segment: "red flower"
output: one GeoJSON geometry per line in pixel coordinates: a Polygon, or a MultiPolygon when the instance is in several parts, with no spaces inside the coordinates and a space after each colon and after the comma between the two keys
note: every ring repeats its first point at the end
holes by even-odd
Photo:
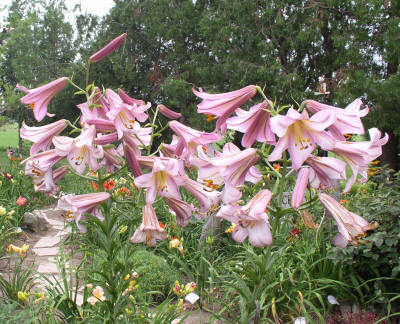
{"type": "Polygon", "coordinates": [[[299,229],[295,228],[290,232],[290,233],[294,235],[300,235],[300,233],[301,233],[299,229]]]}
{"type": "Polygon", "coordinates": [[[104,183],[103,185],[106,191],[109,191],[115,187],[115,184],[114,180],[110,179],[110,180],[104,183]]]}
{"type": "Polygon", "coordinates": [[[22,206],[26,204],[27,203],[27,199],[21,196],[17,199],[17,200],[16,202],[18,206],[22,206]]]}

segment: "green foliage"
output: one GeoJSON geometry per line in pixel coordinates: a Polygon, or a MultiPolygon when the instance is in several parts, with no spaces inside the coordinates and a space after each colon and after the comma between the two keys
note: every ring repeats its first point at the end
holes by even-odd
{"type": "Polygon", "coordinates": [[[359,187],[356,194],[348,196],[348,201],[346,207],[353,212],[360,215],[371,222],[375,221],[379,223],[379,226],[363,240],[361,245],[357,246],[350,246],[345,249],[336,248],[332,251],[331,258],[336,262],[348,266],[351,271],[351,280],[360,284],[358,291],[363,302],[369,301],[372,304],[380,304],[385,307],[389,300],[400,291],[400,282],[399,278],[400,270],[400,261],[399,257],[400,249],[400,204],[398,197],[400,190],[400,173],[393,174],[391,171],[386,171],[374,177],[378,182],[373,189],[365,189],[366,187],[359,187]]]}
{"type": "Polygon", "coordinates": [[[29,308],[21,309],[21,305],[15,301],[10,303],[3,303],[0,307],[0,319],[1,323],[8,324],[13,324],[17,323],[26,324],[32,324],[36,323],[36,318],[31,317],[31,312],[29,308]]]}
{"type": "Polygon", "coordinates": [[[137,249],[132,255],[129,261],[132,266],[132,269],[139,274],[139,286],[143,293],[153,292],[155,300],[163,300],[170,292],[174,285],[175,281],[183,282],[182,274],[174,267],[167,263],[165,258],[158,256],[152,252],[144,249],[137,249]]]}

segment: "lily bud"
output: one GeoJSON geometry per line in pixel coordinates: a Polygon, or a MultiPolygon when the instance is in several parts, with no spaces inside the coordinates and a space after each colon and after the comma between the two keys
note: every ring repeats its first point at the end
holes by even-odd
{"type": "Polygon", "coordinates": [[[89,62],[97,62],[101,60],[116,50],[124,41],[127,35],[128,34],[124,33],[111,41],[104,47],[97,52],[95,53],[89,58],[89,62]]]}

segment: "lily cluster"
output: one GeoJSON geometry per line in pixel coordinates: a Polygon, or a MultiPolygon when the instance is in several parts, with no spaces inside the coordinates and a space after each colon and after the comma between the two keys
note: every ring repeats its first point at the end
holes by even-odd
{"type": "MultiPolygon", "coordinates": [[[[268,208],[274,192],[267,189],[260,190],[245,204],[241,202],[244,187],[249,183],[256,185],[266,180],[265,175],[256,167],[257,163],[277,162],[291,165],[298,175],[292,195],[292,208],[301,209],[307,187],[310,186],[322,192],[333,187],[333,179],[346,180],[346,164],[352,171],[352,175],[347,181],[344,192],[350,191],[359,173],[362,182],[367,180],[368,165],[382,153],[381,147],[389,140],[387,134],[382,138],[379,130],[375,128],[369,130],[370,140],[359,142],[346,141],[346,134],[365,134],[361,120],[368,112],[369,108],[361,109],[363,102],[359,98],[344,109],[331,106],[310,100],[305,101],[296,109],[290,106],[285,115],[279,113],[285,108],[279,108],[267,98],[258,86],[250,85],[239,90],[226,93],[214,94],[193,90],[194,94],[202,100],[198,105],[198,113],[205,114],[208,121],[216,119],[216,129],[209,133],[191,128],[181,123],[182,115],[161,104],[156,107],[152,121],[148,122],[152,104],[132,97],[122,90],[100,89],[92,85],[79,92],[86,95],[86,101],[76,106],[81,112],[80,127],[62,119],[44,126],[34,127],[23,125],[20,136],[33,142],[29,158],[25,160],[25,174],[32,177],[35,189],[52,196],[59,190],[56,184],[69,170],[83,176],[88,167],[99,174],[94,180],[102,190],[104,183],[99,171],[104,167],[108,175],[128,167],[134,178],[135,187],[146,192],[142,211],[143,220],[131,239],[133,243],[144,242],[153,247],[157,240],[166,239],[168,235],[160,224],[153,206],[157,198],[162,199],[176,216],[178,226],[186,226],[192,217],[204,218],[211,215],[225,219],[235,224],[232,235],[234,240],[242,242],[248,237],[251,244],[261,246],[272,244],[272,238],[268,208]],[[218,151],[214,143],[221,140],[228,128],[243,133],[242,149],[231,143],[227,143],[218,151]],[[170,144],[163,143],[152,152],[153,138],[168,128],[175,134],[170,144]],[[167,126],[159,130],[154,123],[159,112],[171,120],[167,126]],[[247,110],[240,108],[258,93],[262,94],[263,100],[247,110]],[[197,207],[184,201],[181,195],[182,187],[198,201],[197,207]],[[81,134],[76,137],[60,135],[68,127],[81,134]],[[317,156],[321,150],[329,151],[342,158],[317,156]],[[190,178],[187,171],[197,167],[197,179],[190,178]],[[69,166],[54,167],[63,159],[67,160],[69,166]],[[254,147],[256,142],[263,144],[261,150],[254,147]],[[284,157],[287,149],[290,159],[284,157]]],[[[67,195],[60,198],[58,205],[68,219],[75,220],[81,231],[86,231],[82,222],[87,212],[102,220],[103,216],[99,204],[113,197],[104,191],[76,196],[67,195]]],[[[345,211],[343,207],[330,201],[325,194],[321,194],[321,201],[338,221],[340,236],[334,240],[339,246],[345,246],[349,242],[356,244],[361,234],[371,227],[360,217],[345,211]]],[[[27,94],[20,100],[32,108],[36,119],[40,122],[48,114],[47,107],[51,99],[69,83],[81,89],[67,78],[63,77],[32,90],[17,86],[27,94]]],[[[90,58],[89,65],[102,59],[119,47],[126,38],[124,33],[90,58]]]]}

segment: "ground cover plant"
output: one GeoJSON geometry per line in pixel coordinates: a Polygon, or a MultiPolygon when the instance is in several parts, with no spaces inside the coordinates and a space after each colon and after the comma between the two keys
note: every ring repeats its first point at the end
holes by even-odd
{"type": "MultiPolygon", "coordinates": [[[[252,85],[227,93],[215,94],[193,89],[194,95],[201,99],[197,110],[210,122],[217,121],[213,132],[195,130],[178,121],[181,115],[161,104],[155,107],[141,99],[135,99],[121,89],[103,89],[90,82],[90,67],[116,50],[125,40],[127,34],[122,34],[90,57],[86,69],[86,85],[78,85],[70,77],[62,77],[35,89],[17,86],[24,94],[20,101],[31,108],[37,122],[53,116],[46,111],[50,100],[67,86],[73,87],[84,102],[77,106],[82,115],[76,121],[61,119],[39,127],[23,124],[20,137],[32,142],[30,156],[22,161],[26,175],[32,179],[35,192],[57,199],[57,205],[73,228],[71,244],[76,244],[85,257],[73,273],[76,279],[67,281],[68,272],[60,259],[63,282],[43,295],[33,295],[25,289],[17,292],[17,300],[26,308],[31,300],[40,300],[36,309],[38,321],[46,319],[48,308],[57,309],[53,322],[115,323],[120,322],[166,323],[183,317],[184,299],[212,311],[214,318],[225,322],[286,323],[304,317],[307,322],[324,322],[332,307],[327,296],[357,300],[364,285],[348,276],[348,270],[354,266],[343,258],[343,268],[336,265],[334,245],[342,249],[370,244],[367,231],[376,231],[379,221],[374,213],[365,218],[354,213],[357,207],[338,202],[331,195],[337,179],[344,181],[344,192],[349,192],[357,181],[367,182],[370,164],[377,160],[388,137],[376,128],[368,129],[369,139],[353,142],[348,134],[365,134],[361,119],[369,111],[358,98],[343,109],[308,100],[298,104],[279,106],[271,100],[259,86],[252,85]],[[83,305],[76,305],[79,282],[84,285],[83,305]],[[234,133],[242,135],[241,148],[233,143],[234,133]],[[168,130],[173,133],[171,144],[162,141],[168,130]],[[333,153],[338,157],[324,156],[323,151],[333,153]],[[147,245],[147,251],[137,246],[143,243],[147,245]],[[75,189],[64,191],[63,184],[75,189]]],[[[380,276],[396,276],[398,264],[380,276]]],[[[397,297],[388,290],[387,298],[394,301],[397,297]]],[[[395,238],[384,243],[390,247],[395,246],[395,238]]],[[[393,251],[389,248],[387,258],[391,260],[393,251]]],[[[357,211],[364,216],[364,208],[357,211]]]]}

